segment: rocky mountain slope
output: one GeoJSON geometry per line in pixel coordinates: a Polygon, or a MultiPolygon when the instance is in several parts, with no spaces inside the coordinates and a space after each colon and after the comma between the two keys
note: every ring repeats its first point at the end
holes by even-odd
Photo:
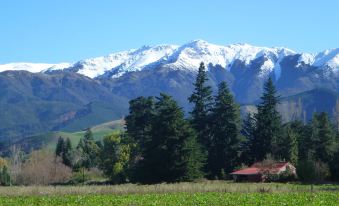
{"type": "Polygon", "coordinates": [[[333,111],[336,103],[326,104],[325,108],[318,94],[328,91],[337,95],[339,91],[339,49],[330,49],[316,54],[298,53],[286,48],[276,48],[258,47],[245,44],[237,44],[226,46],[215,45],[201,40],[196,40],[180,46],[170,45],[146,46],[136,49],[114,53],[106,56],[83,60],[73,63],[50,64],[16,63],[0,65],[0,140],[7,141],[13,137],[19,137],[54,130],[74,131],[115,119],[119,119],[127,112],[129,99],[142,95],[158,95],[161,91],[172,95],[187,111],[190,107],[186,99],[191,93],[193,88],[192,84],[195,78],[200,62],[204,62],[208,69],[209,83],[215,91],[220,81],[226,81],[235,95],[237,101],[242,105],[252,105],[257,102],[262,92],[263,83],[268,77],[272,77],[282,98],[293,98],[282,105],[283,111],[297,111],[298,107],[307,108],[306,116],[296,112],[284,112],[284,119],[309,119],[312,111],[333,111]],[[311,91],[319,91],[311,95],[304,95],[311,91]],[[295,101],[296,96],[302,100],[295,101]]]}

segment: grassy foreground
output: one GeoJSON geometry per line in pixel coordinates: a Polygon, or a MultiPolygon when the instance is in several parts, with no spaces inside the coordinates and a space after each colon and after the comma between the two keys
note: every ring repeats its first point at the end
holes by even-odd
{"type": "Polygon", "coordinates": [[[80,205],[84,206],[91,205],[174,205],[234,205],[238,206],[245,205],[294,205],[306,205],[310,206],[315,205],[320,205],[332,206],[339,205],[338,194],[325,192],[317,193],[281,193],[283,194],[274,193],[270,194],[266,193],[217,193],[186,193],[152,194],[116,195],[78,195],[56,196],[39,196],[17,197],[4,197],[0,198],[0,205],[11,205],[15,206],[22,205],[80,205]]]}
{"type": "Polygon", "coordinates": [[[339,205],[339,185],[319,185],[313,186],[309,185],[287,184],[263,183],[233,183],[221,181],[205,181],[207,182],[193,183],[161,184],[153,185],[138,185],[128,184],[112,186],[40,186],[18,187],[0,187],[0,205],[80,205],[84,206],[89,205],[238,205],[236,206],[245,205],[339,205]]]}

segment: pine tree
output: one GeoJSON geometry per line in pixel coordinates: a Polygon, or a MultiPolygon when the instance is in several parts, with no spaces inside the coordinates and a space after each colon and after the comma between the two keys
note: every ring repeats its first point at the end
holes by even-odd
{"type": "Polygon", "coordinates": [[[58,141],[56,146],[55,155],[62,158],[62,162],[67,166],[72,167],[73,159],[73,150],[70,139],[68,138],[67,137],[65,141],[64,138],[60,137],[59,136],[58,141]]]}
{"type": "Polygon", "coordinates": [[[139,97],[135,99],[134,99],[129,102],[129,115],[125,118],[126,122],[126,127],[128,136],[130,137],[138,144],[140,152],[142,152],[143,148],[145,148],[145,146],[150,139],[150,135],[151,127],[154,116],[154,106],[155,102],[153,97],[139,97]]]}
{"type": "Polygon", "coordinates": [[[197,137],[195,132],[188,122],[184,121],[181,129],[183,134],[181,135],[184,140],[182,142],[180,146],[178,161],[179,162],[175,164],[179,167],[179,176],[176,180],[183,181],[191,181],[202,178],[205,174],[201,171],[205,164],[206,156],[202,153],[201,149],[201,145],[197,141],[197,137]]]}
{"type": "Polygon", "coordinates": [[[142,96],[129,101],[129,115],[125,118],[126,124],[126,134],[134,145],[132,153],[130,157],[135,159],[134,163],[131,167],[131,180],[137,182],[147,182],[148,173],[148,168],[144,164],[142,160],[145,156],[146,151],[149,146],[151,139],[151,134],[152,126],[155,114],[155,101],[154,97],[142,97],[142,96]]]}
{"type": "Polygon", "coordinates": [[[339,159],[339,143],[337,143],[337,147],[335,153],[334,151],[333,157],[329,164],[330,169],[331,173],[331,177],[333,181],[339,181],[339,163],[338,165],[339,159]]]}
{"type": "Polygon", "coordinates": [[[281,128],[282,128],[281,117],[279,113],[277,112],[276,107],[279,102],[279,97],[276,90],[271,78],[265,83],[263,96],[261,98],[261,103],[257,106],[258,112],[255,116],[256,120],[256,129],[254,137],[255,139],[254,144],[252,150],[255,155],[255,161],[262,161],[270,153],[275,159],[280,159],[278,152],[281,141],[281,137],[282,133],[281,128]]]}
{"type": "Polygon", "coordinates": [[[171,182],[183,180],[192,180],[202,176],[201,169],[203,160],[198,143],[197,143],[194,131],[184,119],[184,115],[182,110],[170,96],[163,94],[161,94],[155,105],[155,112],[156,114],[152,123],[151,140],[146,145],[142,165],[145,181],[150,183],[166,181],[167,182],[171,182]]]}
{"type": "Polygon", "coordinates": [[[61,156],[64,150],[65,144],[64,139],[60,136],[58,139],[55,151],[55,155],[57,156],[61,156]]]}
{"type": "Polygon", "coordinates": [[[215,98],[215,102],[214,106],[212,110],[211,118],[212,122],[211,131],[211,136],[212,136],[208,161],[211,171],[211,176],[214,177],[222,178],[222,171],[227,174],[233,171],[234,168],[239,164],[240,148],[240,143],[241,141],[239,133],[240,133],[240,111],[239,106],[235,103],[232,95],[230,91],[227,86],[226,82],[221,82],[219,85],[218,93],[215,98]]]}
{"type": "Polygon", "coordinates": [[[308,124],[301,127],[300,126],[300,130],[297,130],[300,135],[298,142],[299,142],[298,147],[298,162],[300,161],[312,159],[314,155],[313,145],[312,138],[312,128],[311,124],[308,124]]]}
{"type": "Polygon", "coordinates": [[[323,112],[319,114],[315,114],[312,121],[312,140],[314,148],[314,157],[318,160],[323,161],[321,162],[327,163],[331,160],[335,151],[335,134],[333,130],[333,127],[330,121],[329,121],[327,113],[323,112]]]}
{"type": "Polygon", "coordinates": [[[199,142],[203,147],[206,152],[209,146],[210,142],[209,125],[209,114],[211,109],[213,97],[212,96],[212,91],[211,87],[206,85],[208,80],[206,71],[203,61],[199,68],[197,77],[193,87],[195,87],[193,93],[189,98],[189,102],[194,104],[193,109],[190,113],[192,117],[192,124],[197,133],[199,142]]]}
{"type": "Polygon", "coordinates": [[[254,114],[248,113],[243,121],[241,132],[241,133],[244,137],[244,141],[241,142],[241,151],[242,151],[241,155],[241,159],[242,163],[249,165],[253,164],[255,160],[254,155],[255,157],[255,154],[253,150],[253,145],[255,145],[255,133],[256,121],[253,115],[254,114]]]}
{"type": "Polygon", "coordinates": [[[62,155],[62,160],[65,165],[71,167],[73,166],[73,151],[72,144],[69,138],[66,138],[66,140],[64,144],[64,149],[62,155]]]}

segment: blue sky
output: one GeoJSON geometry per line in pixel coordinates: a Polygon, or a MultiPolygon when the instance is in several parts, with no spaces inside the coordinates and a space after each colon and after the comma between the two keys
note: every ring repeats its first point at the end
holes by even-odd
{"type": "Polygon", "coordinates": [[[140,47],[144,45],[167,44],[182,44],[195,39],[203,39],[209,42],[218,44],[247,43],[260,46],[285,46],[297,51],[317,52],[329,48],[339,47],[339,1],[331,0],[256,0],[162,0],[22,0],[0,0],[0,64],[11,62],[44,62],[48,63],[69,62],[91,57],[101,56],[117,51],[140,47]]]}

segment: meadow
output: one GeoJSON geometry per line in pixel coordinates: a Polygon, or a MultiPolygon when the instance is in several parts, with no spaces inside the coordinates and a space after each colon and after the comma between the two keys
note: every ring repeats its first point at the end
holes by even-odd
{"type": "Polygon", "coordinates": [[[339,185],[327,184],[329,185],[312,185],[269,183],[236,183],[221,181],[203,181],[205,182],[144,185],[139,185],[129,184],[105,186],[40,186],[0,187],[0,205],[100,205],[238,205],[236,206],[245,205],[339,205],[339,185]]]}

